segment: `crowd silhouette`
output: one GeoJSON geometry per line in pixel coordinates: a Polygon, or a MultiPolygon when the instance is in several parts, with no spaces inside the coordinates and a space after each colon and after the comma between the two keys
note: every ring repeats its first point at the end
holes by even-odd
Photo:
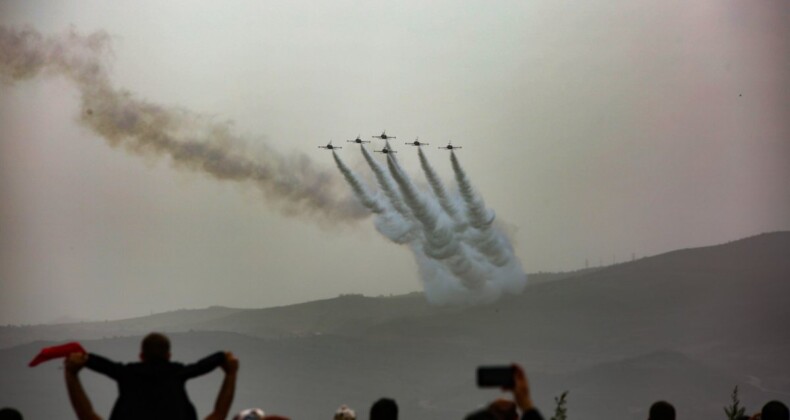
{"type": "MultiPolygon", "coordinates": [[[[45,349],[31,362],[31,366],[58,357],[64,357],[64,374],[68,396],[75,415],[80,420],[103,420],[94,410],[92,404],[79,379],[79,374],[84,367],[113,379],[118,385],[118,395],[108,420],[148,419],[153,420],[198,420],[198,414],[186,392],[186,382],[219,368],[225,373],[212,410],[204,420],[217,420],[228,419],[235,392],[239,361],[231,352],[217,352],[189,365],[171,360],[170,341],[164,334],[150,333],[142,341],[138,362],[123,364],[84,350],[77,342],[45,349]]],[[[542,416],[533,402],[526,373],[520,365],[512,364],[512,378],[503,389],[513,394],[511,399],[498,399],[466,416],[464,420],[543,420],[542,416]]],[[[727,415],[732,420],[790,420],[790,413],[786,404],[775,400],[765,404],[760,411],[750,416],[740,413],[736,416],[727,415]]],[[[382,398],[371,405],[368,420],[398,420],[398,406],[392,398],[382,398]]],[[[675,408],[668,401],[656,401],[649,409],[648,420],[676,420],[675,408]]],[[[232,420],[290,420],[287,416],[268,414],[261,408],[250,408],[235,414],[232,420]]],[[[334,414],[334,420],[357,420],[356,411],[346,405],[341,405],[334,414]]],[[[0,420],[23,420],[22,413],[12,408],[1,408],[0,420]]]]}

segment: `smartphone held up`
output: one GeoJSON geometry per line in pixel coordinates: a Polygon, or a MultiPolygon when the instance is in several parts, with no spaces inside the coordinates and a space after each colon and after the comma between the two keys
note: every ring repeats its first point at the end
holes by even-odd
{"type": "Polygon", "coordinates": [[[493,387],[511,389],[514,387],[514,374],[515,372],[513,366],[510,365],[506,366],[482,366],[477,368],[477,386],[483,388],[488,388],[493,387]]]}

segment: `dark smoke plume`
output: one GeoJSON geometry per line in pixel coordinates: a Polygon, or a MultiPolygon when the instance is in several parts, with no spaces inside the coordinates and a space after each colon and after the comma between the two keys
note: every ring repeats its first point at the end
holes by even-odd
{"type": "Polygon", "coordinates": [[[39,74],[63,76],[72,81],[80,93],[82,109],[80,122],[112,145],[140,155],[168,156],[175,167],[203,173],[218,179],[252,183],[262,190],[268,202],[280,208],[287,215],[297,214],[336,221],[359,219],[368,215],[368,211],[351,196],[338,194],[336,177],[330,172],[319,168],[304,154],[285,156],[262,144],[259,153],[252,153],[246,146],[246,142],[231,131],[229,124],[216,122],[187,110],[157,105],[135,97],[132,93],[111,86],[106,61],[110,51],[110,36],[104,32],[82,35],[72,30],[61,36],[45,37],[31,29],[13,30],[0,26],[0,75],[6,83],[33,78],[39,74]]]}

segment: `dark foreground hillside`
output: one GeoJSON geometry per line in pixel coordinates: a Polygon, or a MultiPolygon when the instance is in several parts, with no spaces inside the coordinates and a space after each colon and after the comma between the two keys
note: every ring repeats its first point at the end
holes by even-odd
{"type": "MultiPolygon", "coordinates": [[[[170,330],[176,359],[190,361],[217,349],[233,349],[243,363],[234,409],[256,406],[304,419],[328,418],[341,402],[365,413],[371,402],[384,394],[398,399],[405,419],[463,418],[463,414],[500,394],[496,391],[475,389],[474,368],[480,364],[520,362],[527,367],[538,403],[548,415],[555,395],[568,389],[570,419],[645,419],[647,406],[657,398],[675,402],[681,418],[724,418],[723,409],[734,386],[739,384],[743,401],[751,411],[770,398],[790,402],[790,331],[790,307],[786,303],[790,288],[790,232],[761,235],[723,245],[676,251],[559,280],[528,286],[524,293],[487,306],[439,308],[428,306],[418,294],[383,299],[351,296],[278,308],[251,310],[216,308],[106,323],[85,323],[52,330],[52,339],[63,340],[62,331],[74,331],[88,349],[121,360],[134,360],[140,336],[122,337],[138,330],[170,330]],[[86,340],[98,332],[103,339],[86,340]]],[[[62,373],[54,362],[30,370],[25,364],[39,348],[49,342],[30,342],[0,350],[0,405],[18,406],[31,418],[62,418],[68,408],[62,373]]],[[[87,371],[82,375],[99,411],[108,413],[116,391],[109,381],[87,371]]],[[[200,412],[207,413],[222,375],[216,373],[192,382],[190,390],[200,412]]],[[[43,327],[14,328],[12,342],[25,343],[26,334],[41,340],[43,327]]],[[[0,337],[11,337],[5,327],[0,337]]]]}

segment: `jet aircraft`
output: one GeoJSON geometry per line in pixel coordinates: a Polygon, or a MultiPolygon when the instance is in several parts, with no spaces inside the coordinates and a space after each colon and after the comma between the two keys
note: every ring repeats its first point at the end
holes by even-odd
{"type": "Polygon", "coordinates": [[[393,136],[390,136],[386,134],[386,130],[384,131],[383,131],[381,135],[377,136],[373,136],[371,137],[376,138],[384,140],[390,139],[394,139],[397,137],[393,136]]]}
{"type": "Polygon", "coordinates": [[[317,146],[320,148],[329,150],[342,149],[342,147],[334,146],[332,145],[332,141],[331,141],[325,146],[317,146]]]}
{"type": "Polygon", "coordinates": [[[446,147],[439,147],[439,149],[451,150],[460,149],[463,147],[459,146],[453,146],[451,140],[446,147]]]}
{"type": "Polygon", "coordinates": [[[387,147],[385,147],[381,150],[374,150],[374,152],[386,154],[395,153],[397,153],[397,151],[395,151],[387,147]]]}
{"type": "Polygon", "coordinates": [[[429,145],[429,143],[424,143],[419,141],[419,137],[418,137],[412,142],[408,142],[404,144],[420,147],[419,146],[425,145],[429,145]]]}
{"type": "Polygon", "coordinates": [[[362,140],[360,135],[359,135],[353,140],[347,140],[347,142],[355,143],[360,144],[366,143],[370,143],[370,141],[366,141],[362,140]]]}

